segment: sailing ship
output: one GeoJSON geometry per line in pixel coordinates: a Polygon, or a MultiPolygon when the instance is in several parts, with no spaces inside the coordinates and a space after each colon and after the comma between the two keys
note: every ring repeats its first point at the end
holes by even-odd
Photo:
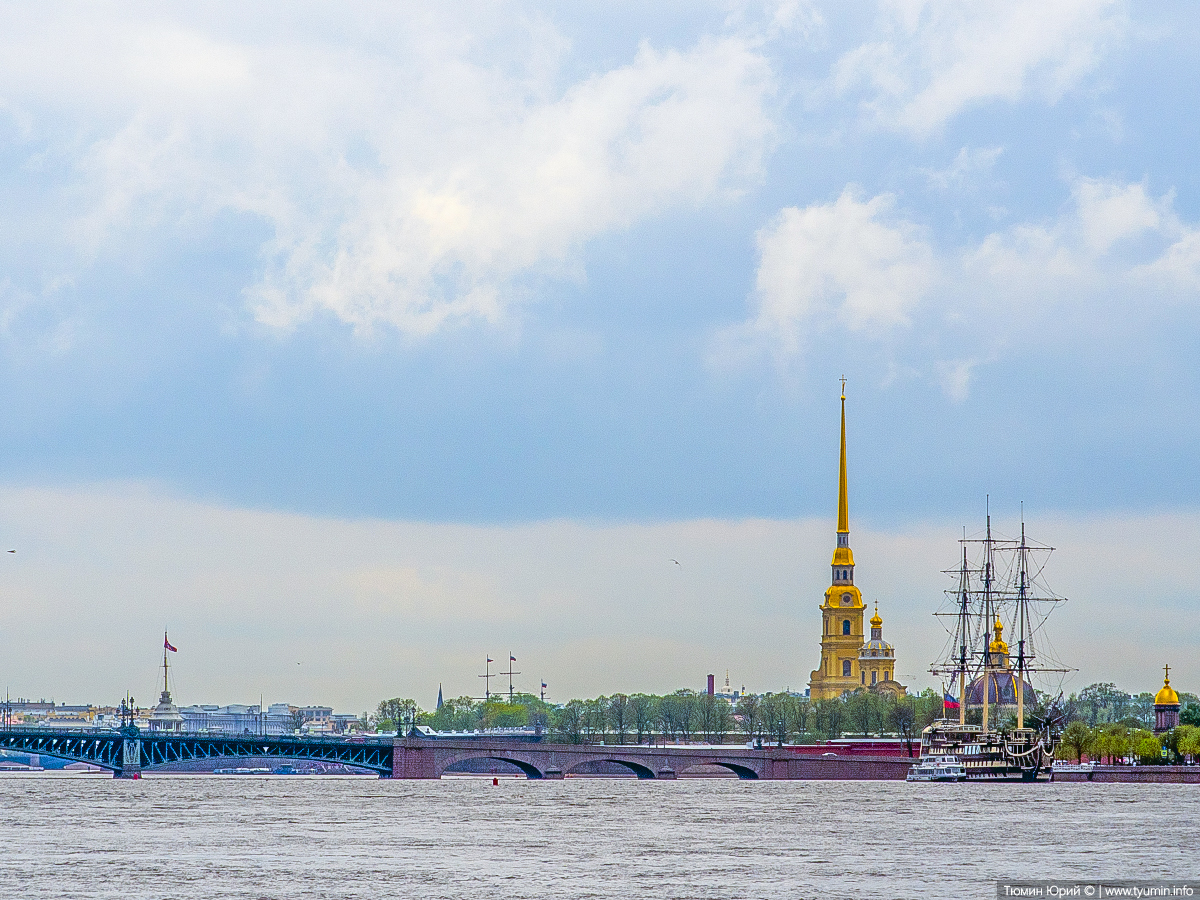
{"type": "Polygon", "coordinates": [[[968,780],[996,779],[1033,781],[1050,772],[1061,725],[1049,693],[1039,697],[1029,678],[1048,679],[1072,671],[1055,659],[1043,627],[1053,609],[1066,599],[1052,593],[1041,581],[1046,559],[1054,548],[1028,541],[1023,520],[1019,540],[994,537],[989,509],[984,537],[961,539],[961,564],[946,574],[958,577],[956,586],[946,592],[946,602],[936,614],[949,633],[945,650],[929,671],[950,681],[944,691],[944,714],[957,709],[957,716],[937,720],[922,732],[921,756],[955,756],[962,762],[968,780]],[[1003,638],[1006,624],[1014,650],[1003,638]]]}

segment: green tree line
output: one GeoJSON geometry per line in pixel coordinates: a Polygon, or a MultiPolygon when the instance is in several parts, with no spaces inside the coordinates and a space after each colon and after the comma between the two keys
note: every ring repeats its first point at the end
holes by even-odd
{"type": "MultiPolygon", "coordinates": [[[[425,711],[412,699],[397,698],[381,701],[373,714],[364,715],[364,725],[380,731],[405,732],[417,724],[443,732],[471,732],[482,729],[534,727],[555,741],[567,743],[726,742],[800,743],[848,737],[894,736],[916,744],[924,727],[944,716],[942,693],[932,690],[897,698],[861,688],[835,699],[813,701],[803,696],[785,692],[741,696],[734,702],[685,688],[666,695],[620,693],[588,699],[573,699],[561,705],[547,704],[532,694],[516,693],[511,700],[495,696],[485,701],[468,697],[448,698],[438,710],[425,711]]],[[[1039,692],[1027,698],[1026,724],[1036,727],[1050,719],[1069,728],[1075,722],[1092,733],[1136,735],[1141,742],[1154,723],[1153,694],[1129,695],[1110,683],[1096,683],[1062,701],[1039,692]]],[[[1200,702],[1195,694],[1181,693],[1181,725],[1200,726],[1200,702]]],[[[992,719],[1003,731],[1015,727],[1016,717],[1010,710],[1000,719],[992,719]]],[[[1104,751],[1105,758],[1138,757],[1140,751],[1119,749],[1104,751]]],[[[967,712],[967,723],[978,724],[981,718],[978,709],[967,712]]]]}
{"type": "Polygon", "coordinates": [[[942,696],[929,689],[919,695],[896,698],[861,689],[836,699],[812,701],[805,697],[785,692],[741,696],[734,704],[726,699],[683,688],[667,695],[617,693],[590,699],[574,699],[555,707],[527,694],[516,694],[511,702],[500,698],[483,701],[468,697],[447,699],[440,709],[426,713],[411,699],[382,700],[367,722],[378,731],[406,731],[416,724],[445,732],[528,727],[538,728],[552,740],[566,743],[727,742],[754,741],[781,744],[859,736],[893,735],[918,743],[921,729],[942,715],[942,696]]]}
{"type": "Polygon", "coordinates": [[[1117,723],[1103,723],[1091,728],[1080,718],[1067,725],[1063,731],[1057,753],[1058,758],[1070,761],[1088,760],[1116,765],[1135,761],[1142,764],[1177,763],[1194,762],[1200,754],[1200,725],[1182,724],[1160,736],[1145,728],[1117,723]]]}

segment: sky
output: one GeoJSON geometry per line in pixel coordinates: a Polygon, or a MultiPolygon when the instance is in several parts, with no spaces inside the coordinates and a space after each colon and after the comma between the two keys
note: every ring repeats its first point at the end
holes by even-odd
{"type": "Polygon", "coordinates": [[[818,658],[819,614],[835,529],[839,378],[846,378],[855,580],[879,606],[908,684],[923,687],[944,635],[933,618],[963,529],[981,529],[987,503],[1006,534],[1026,524],[1057,550],[1045,573],[1064,603],[1053,634],[1058,655],[1079,670],[1067,690],[1100,680],[1152,691],[1169,661],[1180,689],[1200,688],[1200,468],[1195,465],[1200,416],[1200,173],[1197,169],[1200,15],[1194,4],[1101,2],[609,3],[290,4],[0,6],[0,541],[18,550],[0,562],[0,676],[13,695],[100,702],[153,693],[161,630],[171,629],[180,702],[323,702],[357,713],[385,697],[478,694],[484,658],[517,655],[525,690],[547,681],[551,698],[695,686],[711,671],[755,690],[802,688],[818,658]]]}

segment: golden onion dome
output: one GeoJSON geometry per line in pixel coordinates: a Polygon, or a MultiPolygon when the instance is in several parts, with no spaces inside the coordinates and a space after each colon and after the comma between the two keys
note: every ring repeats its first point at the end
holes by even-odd
{"type": "Polygon", "coordinates": [[[870,625],[874,628],[878,628],[882,626],[882,620],[878,614],[878,607],[876,602],[875,609],[875,613],[870,620],[870,625]]]}
{"type": "Polygon", "coordinates": [[[1169,667],[1163,666],[1166,671],[1163,688],[1156,694],[1154,702],[1156,706],[1168,705],[1179,706],[1180,702],[1178,694],[1174,689],[1170,687],[1169,678],[1169,667]]]}
{"type": "Polygon", "coordinates": [[[988,647],[989,651],[997,653],[1008,653],[1008,645],[1002,640],[1003,625],[999,618],[997,618],[994,625],[995,637],[988,647]]]}

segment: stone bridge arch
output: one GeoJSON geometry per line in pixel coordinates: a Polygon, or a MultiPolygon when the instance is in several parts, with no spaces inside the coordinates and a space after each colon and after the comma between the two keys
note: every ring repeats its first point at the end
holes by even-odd
{"type": "Polygon", "coordinates": [[[657,777],[655,766],[655,761],[623,754],[596,754],[572,761],[569,768],[563,770],[563,775],[572,774],[584,766],[597,763],[610,763],[622,766],[627,769],[640,780],[650,780],[657,777]]]}
{"type": "Polygon", "coordinates": [[[740,780],[758,780],[762,777],[761,773],[744,761],[734,762],[726,759],[718,758],[705,759],[700,758],[686,760],[686,766],[679,771],[680,776],[689,769],[700,765],[715,766],[723,768],[735,774],[740,780]]]}
{"type": "Polygon", "coordinates": [[[530,779],[540,779],[546,777],[547,762],[536,757],[545,755],[523,751],[515,750],[500,752],[481,747],[476,749],[458,751],[446,756],[438,761],[434,777],[439,777],[458,764],[475,760],[489,760],[507,763],[521,770],[530,779]]]}
{"type": "Polygon", "coordinates": [[[543,769],[529,760],[518,758],[518,754],[499,754],[487,751],[478,753],[464,753],[443,762],[438,771],[438,776],[445,774],[474,774],[467,772],[457,773],[451,770],[456,766],[476,760],[502,762],[515,767],[525,774],[528,779],[540,779],[546,777],[543,769]]]}

